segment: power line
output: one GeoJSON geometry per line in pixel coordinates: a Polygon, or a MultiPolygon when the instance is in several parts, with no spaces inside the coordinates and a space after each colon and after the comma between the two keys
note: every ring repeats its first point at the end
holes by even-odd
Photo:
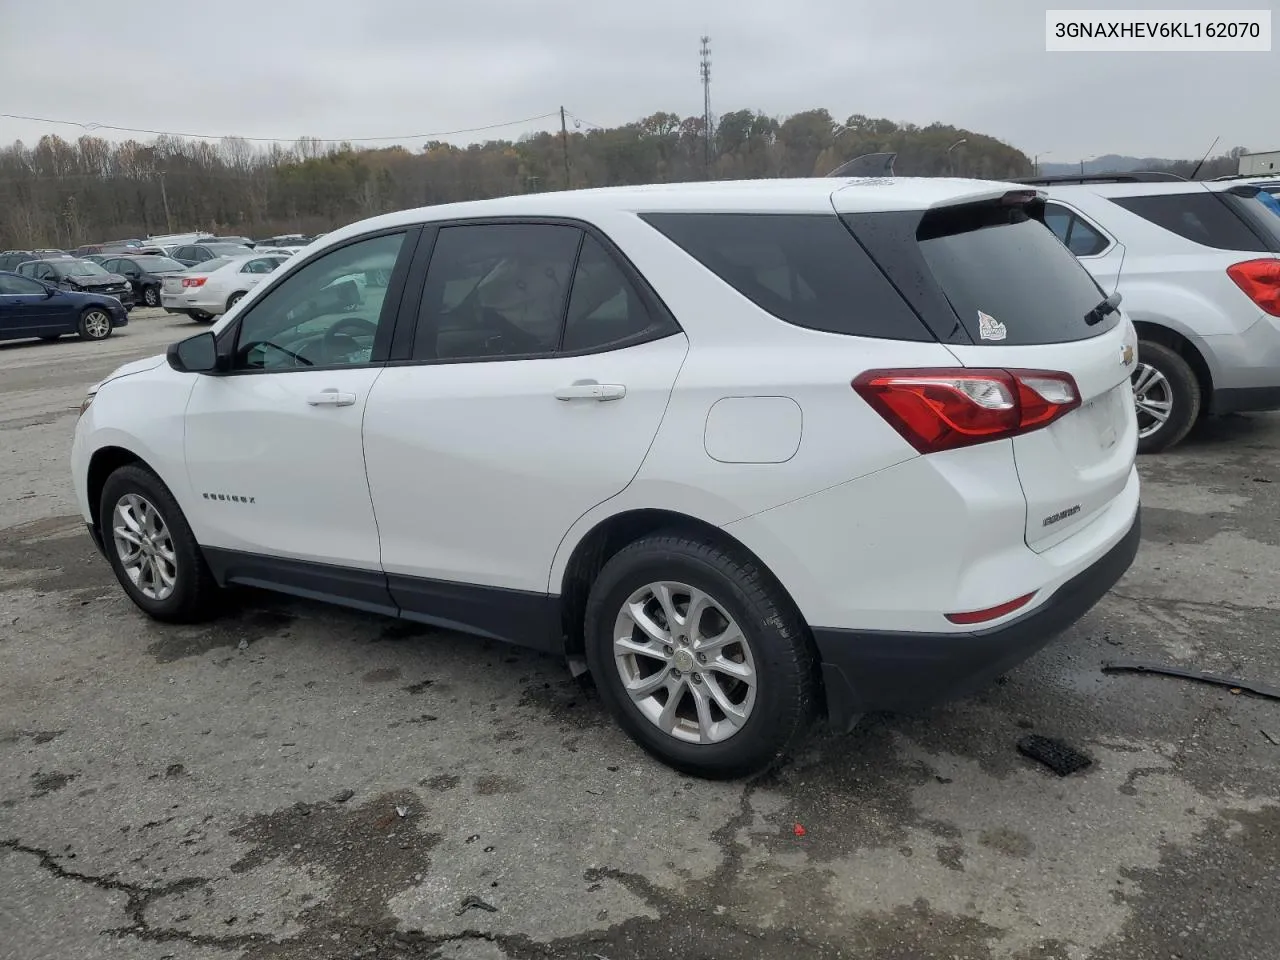
{"type": "Polygon", "coordinates": [[[76,126],[91,132],[99,130],[196,139],[217,140],[232,138],[253,142],[290,143],[303,139],[324,143],[365,142],[438,138],[480,132],[518,125],[551,118],[558,115],[558,111],[552,111],[541,115],[504,122],[454,130],[393,136],[334,138],[321,138],[298,136],[274,138],[241,136],[230,134],[217,135],[156,130],[92,122],[88,123],[51,118],[1,113],[0,117],[18,120],[76,126]]]}

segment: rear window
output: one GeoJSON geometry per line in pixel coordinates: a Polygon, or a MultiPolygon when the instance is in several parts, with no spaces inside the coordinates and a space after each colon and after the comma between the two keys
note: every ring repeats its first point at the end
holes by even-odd
{"type": "Polygon", "coordinates": [[[934,339],[836,215],[751,214],[645,214],[642,218],[757,306],[793,325],[824,332],[896,340],[925,341],[934,339]]]}
{"type": "Polygon", "coordinates": [[[990,204],[977,204],[932,211],[923,218],[915,236],[927,267],[974,344],[1031,345],[1076,341],[1098,335],[1119,322],[1115,311],[1096,324],[1088,324],[1085,317],[1106,297],[1096,282],[1046,226],[1019,208],[990,204]]]}
{"type": "Polygon", "coordinates": [[[1192,242],[1211,248],[1238,251],[1257,251],[1267,249],[1263,242],[1244,220],[1233,211],[1219,194],[1203,191],[1195,194],[1170,194],[1111,198],[1112,202],[1149,221],[1192,242]]]}

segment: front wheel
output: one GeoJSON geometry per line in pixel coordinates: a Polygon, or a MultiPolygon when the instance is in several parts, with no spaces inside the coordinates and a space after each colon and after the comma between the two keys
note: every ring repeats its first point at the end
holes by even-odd
{"type": "Polygon", "coordinates": [[[1169,449],[1183,440],[1198,419],[1202,401],[1200,385],[1188,363],[1171,348],[1156,342],[1140,341],[1138,359],[1132,378],[1138,425],[1138,452],[1144,454],[1159,453],[1169,449]]]}
{"type": "Polygon", "coordinates": [[[112,332],[112,322],[110,317],[104,310],[97,308],[90,308],[83,313],[78,324],[78,334],[81,339],[95,341],[106,339],[112,332]]]}
{"type": "Polygon", "coordinates": [[[109,562],[125,592],[140,609],[157,620],[182,623],[205,619],[217,587],[181,509],[166,486],[154,473],[138,465],[126,465],[109,475],[100,498],[99,525],[109,562]]]}
{"type": "Polygon", "coordinates": [[[817,685],[814,654],[805,625],[778,584],[749,557],[736,550],[675,533],[650,535],[624,548],[605,565],[589,593],[585,632],[587,660],[603,699],[623,729],[646,751],[670,766],[693,775],[719,779],[758,774],[784,761],[808,728],[816,709],[817,685]]]}
{"type": "Polygon", "coordinates": [[[226,306],[226,311],[228,312],[244,297],[245,293],[244,291],[234,292],[228,299],[226,306]]]}

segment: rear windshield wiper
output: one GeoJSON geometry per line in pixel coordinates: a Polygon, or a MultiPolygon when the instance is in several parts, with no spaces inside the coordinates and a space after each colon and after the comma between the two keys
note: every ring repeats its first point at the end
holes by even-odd
{"type": "Polygon", "coordinates": [[[1102,321],[1109,314],[1118,310],[1123,295],[1117,292],[1107,297],[1087,313],[1084,318],[1086,324],[1092,326],[1102,321]]]}

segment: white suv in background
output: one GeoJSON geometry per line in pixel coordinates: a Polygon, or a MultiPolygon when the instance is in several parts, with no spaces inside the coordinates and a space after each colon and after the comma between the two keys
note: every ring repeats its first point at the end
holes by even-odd
{"type": "Polygon", "coordinates": [[[1136,175],[1126,178],[1081,178],[1090,182],[1054,183],[1052,178],[1024,181],[1047,193],[1046,222],[1108,292],[1119,292],[1141,340],[1134,386],[1140,431],[1139,452],[1162,452],[1183,439],[1201,415],[1280,409],[1280,202],[1258,182],[1235,180],[1208,181],[1152,180],[1136,175]]]}
{"type": "Polygon", "coordinates": [[[74,486],[86,522],[131,600],[154,618],[183,622],[209,614],[219,586],[244,583],[513,642],[585,662],[616,719],[646,749],[677,768],[712,777],[757,771],[782,759],[818,711],[846,730],[864,710],[913,708],[966,692],[1026,658],[1086,612],[1127,569],[1139,544],[1136,426],[1130,382],[1137,341],[1130,321],[1039,221],[1036,192],[978,180],[809,180],[670,185],[542,194],[398,212],[344,228],[282,265],[209,330],[115,372],[86,398],[73,445],[74,486]]]}

